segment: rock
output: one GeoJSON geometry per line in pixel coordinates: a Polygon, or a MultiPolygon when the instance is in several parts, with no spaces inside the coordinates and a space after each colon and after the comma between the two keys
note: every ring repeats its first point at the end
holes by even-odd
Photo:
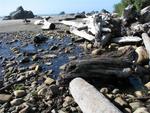
{"type": "Polygon", "coordinates": [[[37,96],[44,96],[46,94],[47,90],[47,89],[48,88],[44,87],[40,89],[37,94],[39,95],[37,96]]]}
{"type": "Polygon", "coordinates": [[[30,61],[29,57],[25,57],[19,62],[22,63],[29,63],[30,61]]]}
{"type": "Polygon", "coordinates": [[[125,113],[132,113],[132,112],[129,108],[125,108],[125,113]]]}
{"type": "Polygon", "coordinates": [[[141,91],[135,91],[134,93],[136,97],[142,97],[143,96],[143,92],[141,91]]]}
{"type": "Polygon", "coordinates": [[[47,77],[45,81],[43,82],[47,85],[50,85],[55,82],[55,80],[51,78],[47,77]]]}
{"type": "Polygon", "coordinates": [[[60,70],[65,70],[65,68],[67,64],[65,64],[59,67],[60,70]]]}
{"type": "Polygon", "coordinates": [[[98,55],[102,54],[102,50],[100,48],[98,49],[93,50],[91,54],[94,55],[98,55]]]}
{"type": "Polygon", "coordinates": [[[28,104],[27,106],[27,103],[24,103],[20,106],[24,108],[20,110],[19,113],[28,113],[30,108],[28,104]]]}
{"type": "Polygon", "coordinates": [[[127,106],[128,105],[126,101],[125,101],[120,97],[116,97],[114,101],[121,106],[127,106]]]}
{"type": "Polygon", "coordinates": [[[101,93],[106,94],[108,93],[108,88],[101,88],[100,91],[101,93]]]}
{"type": "Polygon", "coordinates": [[[85,12],[81,12],[83,13],[79,13],[75,15],[76,20],[78,18],[86,18],[85,12]]]}
{"type": "Polygon", "coordinates": [[[43,43],[44,42],[47,40],[47,37],[46,37],[41,34],[37,34],[33,39],[33,42],[37,44],[43,43]]]}
{"type": "Polygon", "coordinates": [[[66,96],[64,99],[65,102],[69,103],[73,101],[73,98],[69,96],[66,96]]]}
{"type": "Polygon", "coordinates": [[[42,69],[43,68],[39,65],[36,65],[35,70],[37,72],[41,71],[42,69]]]}
{"type": "Polygon", "coordinates": [[[118,94],[120,92],[119,89],[115,89],[111,92],[114,94],[118,94]]]}
{"type": "Polygon", "coordinates": [[[9,15],[11,19],[19,19],[30,18],[34,18],[34,15],[32,11],[28,11],[24,10],[22,6],[19,6],[15,12],[14,10],[11,14],[10,12],[10,15],[9,15]]]}
{"type": "Polygon", "coordinates": [[[149,82],[145,84],[145,88],[146,86],[150,91],[150,82],[149,82]]]}
{"type": "Polygon", "coordinates": [[[14,99],[9,103],[13,106],[16,106],[21,104],[25,101],[21,98],[16,98],[18,99],[14,99]]]}
{"type": "Polygon", "coordinates": [[[17,97],[22,97],[26,95],[26,94],[25,90],[16,90],[15,92],[14,90],[14,95],[17,97]]]}
{"type": "Polygon", "coordinates": [[[147,108],[143,107],[139,107],[141,108],[137,108],[133,113],[149,113],[147,108]]]}
{"type": "Polygon", "coordinates": [[[141,10],[140,15],[140,19],[143,23],[150,22],[150,6],[149,6],[145,7],[145,8],[141,10]]]}
{"type": "Polygon", "coordinates": [[[78,58],[75,56],[69,56],[69,58],[68,56],[69,60],[74,60],[78,58]]]}
{"type": "Polygon", "coordinates": [[[4,94],[0,94],[0,103],[10,102],[9,101],[11,100],[12,96],[13,95],[4,94]]]}
{"type": "Polygon", "coordinates": [[[50,89],[53,95],[55,96],[59,94],[60,92],[59,87],[56,85],[54,84],[50,86],[50,89]]]}
{"type": "Polygon", "coordinates": [[[58,14],[60,15],[65,15],[65,12],[63,11],[58,14]]]}
{"type": "Polygon", "coordinates": [[[133,103],[129,103],[129,104],[131,107],[134,112],[137,108],[138,108],[142,106],[143,105],[139,102],[131,102],[133,103]]]}
{"type": "Polygon", "coordinates": [[[149,56],[145,48],[141,46],[139,47],[135,50],[138,55],[138,58],[136,62],[139,64],[143,64],[144,62],[144,64],[147,63],[148,63],[149,57],[149,56]]]}

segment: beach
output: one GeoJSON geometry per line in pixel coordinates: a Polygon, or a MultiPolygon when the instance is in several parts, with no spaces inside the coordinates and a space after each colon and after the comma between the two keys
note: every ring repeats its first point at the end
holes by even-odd
{"type": "MultiPolygon", "coordinates": [[[[121,43],[110,42],[110,45],[102,47],[94,47],[94,40],[89,40],[83,37],[88,36],[94,37],[93,33],[85,34],[88,30],[85,22],[85,18],[75,18],[71,15],[59,15],[50,17],[47,22],[54,23],[56,27],[54,29],[42,30],[42,25],[35,25],[34,22],[41,19],[37,18],[29,19],[30,23],[23,23],[24,19],[8,20],[4,20],[0,21],[0,71],[0,92],[0,112],[7,113],[11,112],[16,113],[57,113],[82,113],[80,106],[86,99],[79,102],[73,96],[69,90],[74,90],[74,94],[82,93],[81,97],[84,98],[90,95],[98,94],[96,98],[100,96],[99,93],[105,95],[101,98],[107,100],[105,108],[109,110],[109,104],[113,108],[124,113],[131,113],[139,108],[144,108],[145,112],[149,110],[149,91],[141,83],[140,79],[146,81],[144,85],[149,88],[148,74],[149,74],[148,67],[136,64],[135,58],[137,57],[135,50],[139,49],[138,44],[133,41],[137,41],[141,44],[141,39],[137,38],[131,42],[135,44],[133,45],[127,42],[125,46],[121,43]],[[63,24],[60,22],[63,20],[68,20],[78,27],[78,22],[82,23],[84,27],[74,29],[79,32],[73,34],[71,31],[72,26],[63,24]],[[74,87],[69,84],[76,78],[82,82],[83,82],[82,78],[86,79],[84,86],[85,90],[82,90],[82,83],[74,84],[74,87]],[[95,88],[91,90],[96,93],[89,92],[85,84],[91,84],[90,88],[95,88]],[[140,78],[136,78],[135,74],[140,75],[140,78]]],[[[105,35],[111,31],[108,29],[104,29],[103,34],[105,35]]],[[[86,105],[92,104],[98,100],[94,100],[93,102],[86,103],[86,105]]],[[[103,103],[98,103],[101,107],[103,103]]],[[[142,57],[144,60],[148,57],[142,57]]]]}

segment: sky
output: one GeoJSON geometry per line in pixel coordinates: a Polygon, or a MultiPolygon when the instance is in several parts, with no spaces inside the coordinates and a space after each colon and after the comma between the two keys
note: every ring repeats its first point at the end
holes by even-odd
{"type": "Polygon", "coordinates": [[[0,16],[4,16],[9,15],[9,13],[15,10],[19,6],[23,6],[24,9],[33,11],[34,14],[57,14],[61,12],[61,11],[65,11],[67,13],[72,13],[85,11],[88,12],[95,10],[96,11],[100,11],[101,9],[105,9],[111,12],[113,11],[113,5],[121,1],[119,0],[0,0],[0,16]]]}

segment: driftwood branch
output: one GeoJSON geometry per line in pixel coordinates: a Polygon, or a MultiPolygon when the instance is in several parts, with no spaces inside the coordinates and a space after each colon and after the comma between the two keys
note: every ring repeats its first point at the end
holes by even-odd
{"type": "Polygon", "coordinates": [[[127,36],[125,37],[112,38],[111,41],[111,42],[120,44],[127,43],[125,44],[133,43],[137,43],[142,41],[143,40],[139,37],[135,36],[127,36]]]}
{"type": "Polygon", "coordinates": [[[86,39],[90,41],[92,41],[96,38],[95,37],[87,33],[85,33],[87,32],[82,30],[80,31],[74,28],[73,28],[69,31],[72,31],[70,32],[76,35],[86,39]]]}
{"type": "Polygon", "coordinates": [[[105,98],[106,97],[95,89],[97,88],[95,88],[84,80],[80,78],[77,78],[71,81],[69,86],[70,90],[71,93],[73,97],[77,103],[80,107],[83,113],[122,113],[119,109],[112,104],[109,100],[105,98]]]}

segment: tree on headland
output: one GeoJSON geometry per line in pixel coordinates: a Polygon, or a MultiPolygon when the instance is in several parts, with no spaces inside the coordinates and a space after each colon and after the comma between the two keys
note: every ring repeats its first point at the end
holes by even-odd
{"type": "Polygon", "coordinates": [[[137,12],[138,11],[139,11],[143,8],[150,5],[150,0],[121,0],[121,2],[117,4],[114,5],[114,9],[115,8],[114,12],[118,13],[118,14],[120,17],[122,13],[125,7],[126,7],[130,4],[133,4],[137,12]]]}

